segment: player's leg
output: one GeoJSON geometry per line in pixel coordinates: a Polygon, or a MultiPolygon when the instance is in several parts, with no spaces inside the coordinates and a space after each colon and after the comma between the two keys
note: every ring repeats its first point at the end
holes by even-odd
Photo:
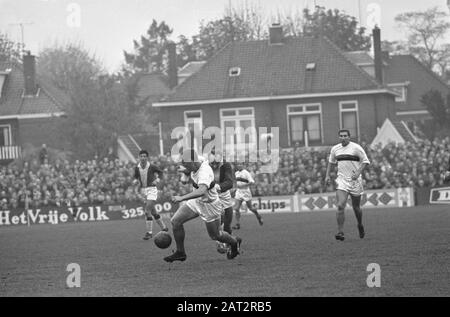
{"type": "Polygon", "coordinates": [[[257,218],[258,221],[260,225],[263,225],[263,221],[262,216],[258,213],[257,209],[252,206],[252,202],[251,199],[246,201],[247,208],[253,213],[254,213],[257,218]]]}
{"type": "Polygon", "coordinates": [[[236,222],[235,226],[233,226],[233,229],[238,230],[240,229],[240,220],[241,216],[240,211],[241,205],[243,201],[239,199],[237,199],[236,202],[235,209],[234,207],[236,222]]]}
{"type": "Polygon", "coordinates": [[[208,234],[212,239],[220,242],[225,243],[230,245],[230,251],[227,255],[228,259],[231,259],[235,257],[239,254],[239,248],[242,240],[240,238],[236,238],[227,232],[220,230],[220,219],[218,219],[209,222],[205,222],[208,234]]]}
{"type": "Polygon", "coordinates": [[[348,197],[348,193],[345,191],[337,189],[336,193],[337,201],[337,214],[336,214],[338,229],[338,234],[336,235],[336,239],[341,241],[344,240],[344,233],[343,231],[345,219],[345,208],[347,201],[348,197]]]}
{"type": "Polygon", "coordinates": [[[224,213],[222,218],[223,220],[223,230],[228,233],[230,234],[232,233],[231,222],[232,224],[233,214],[233,207],[227,207],[226,209],[225,207],[224,213]]]}
{"type": "MultiPolygon", "coordinates": [[[[225,208],[224,207],[224,211],[221,216],[221,227],[220,229],[230,234],[232,233],[231,225],[233,216],[233,206],[229,206],[225,208]]],[[[217,243],[216,247],[218,252],[222,254],[226,253],[229,246],[230,245],[217,241],[217,243]]],[[[229,204],[225,205],[226,206],[229,204]]]]}
{"type": "Polygon", "coordinates": [[[179,261],[183,261],[186,259],[186,255],[184,245],[185,235],[184,226],[183,224],[188,221],[199,216],[189,207],[185,204],[180,206],[171,219],[173,234],[176,244],[176,249],[177,249],[175,253],[163,259],[167,262],[179,261]]]}
{"type": "Polygon", "coordinates": [[[153,237],[152,236],[153,218],[150,212],[145,209],[145,216],[146,228],[146,232],[143,238],[144,240],[148,240],[153,237]]]}
{"type": "Polygon", "coordinates": [[[147,200],[146,198],[147,194],[146,189],[142,189],[141,192],[140,200],[143,202],[144,206],[145,216],[146,228],[146,232],[143,238],[144,240],[148,240],[152,238],[153,218],[150,211],[147,206],[147,200]]]}
{"type": "Polygon", "coordinates": [[[361,239],[364,238],[365,234],[364,228],[362,223],[362,219],[361,200],[361,196],[353,196],[352,194],[351,198],[352,202],[352,206],[358,223],[358,227],[359,235],[361,239]]]}
{"type": "Polygon", "coordinates": [[[151,215],[155,221],[159,226],[162,231],[168,231],[168,230],[164,222],[161,217],[157,212],[155,208],[156,201],[152,200],[148,200],[146,206],[148,211],[149,210],[151,214],[151,215]]]}

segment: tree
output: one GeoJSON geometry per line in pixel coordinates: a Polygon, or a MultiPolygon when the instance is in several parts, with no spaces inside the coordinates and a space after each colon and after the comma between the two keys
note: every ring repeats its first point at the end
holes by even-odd
{"type": "Polygon", "coordinates": [[[23,47],[19,43],[15,43],[15,42],[9,39],[7,35],[0,32],[0,62],[20,62],[21,64],[21,52],[23,51],[23,47]]]}
{"type": "Polygon", "coordinates": [[[395,19],[399,27],[405,30],[408,35],[407,46],[410,52],[426,65],[429,69],[434,70],[443,56],[446,49],[444,46],[440,47],[439,41],[444,38],[445,34],[450,30],[450,23],[449,16],[446,12],[440,11],[438,7],[434,7],[425,11],[409,12],[397,15],[395,19]]]}
{"type": "Polygon", "coordinates": [[[182,48],[181,52],[191,52],[191,58],[182,57],[182,60],[190,61],[193,60],[207,60],[215,54],[229,43],[235,41],[245,41],[266,39],[268,35],[266,23],[266,19],[263,14],[261,8],[254,5],[249,5],[245,2],[242,6],[235,9],[231,7],[226,8],[222,17],[209,21],[201,21],[198,34],[194,35],[191,41],[186,41],[185,37],[179,42],[182,48]]]}
{"type": "Polygon", "coordinates": [[[140,42],[134,40],[134,53],[129,53],[124,51],[125,60],[124,71],[134,73],[138,72],[151,73],[159,72],[160,73],[165,73],[167,68],[167,58],[165,57],[169,38],[173,31],[164,21],[158,24],[157,20],[153,20],[152,23],[147,31],[145,36],[141,36],[140,42]]]}
{"type": "Polygon", "coordinates": [[[421,102],[423,106],[427,108],[428,111],[433,118],[435,125],[438,129],[450,128],[450,94],[447,98],[447,104],[442,95],[439,91],[435,90],[430,90],[421,97],[421,102]]]}
{"type": "Polygon", "coordinates": [[[341,12],[337,9],[331,10],[332,9],[327,10],[322,7],[316,7],[315,11],[311,13],[308,9],[304,9],[304,19],[305,23],[303,32],[308,35],[317,36],[325,36],[341,49],[345,51],[366,50],[370,49],[371,45],[371,40],[370,36],[365,35],[365,27],[359,27],[356,18],[341,12]]]}
{"type": "Polygon", "coordinates": [[[43,49],[39,56],[37,66],[39,75],[47,77],[52,83],[60,89],[69,94],[73,91],[73,87],[78,85],[81,82],[89,82],[105,72],[103,67],[98,59],[88,51],[80,44],[67,43],[63,45],[56,43],[52,46],[43,49]]]}
{"type": "Polygon", "coordinates": [[[110,75],[104,72],[103,67],[97,59],[80,45],[68,44],[64,46],[45,48],[38,62],[39,75],[48,78],[68,95],[68,104],[65,110],[67,116],[61,121],[57,132],[60,138],[65,141],[68,150],[76,154],[80,158],[87,159],[96,154],[100,156],[106,155],[109,147],[115,147],[119,135],[126,134],[142,130],[146,117],[141,115],[143,107],[136,101],[137,96],[134,92],[136,83],[116,75],[110,75]]]}

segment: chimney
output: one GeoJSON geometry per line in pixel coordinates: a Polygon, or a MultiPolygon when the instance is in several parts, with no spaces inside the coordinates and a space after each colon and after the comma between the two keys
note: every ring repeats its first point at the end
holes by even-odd
{"type": "Polygon", "coordinates": [[[170,42],[169,44],[168,42],[168,72],[169,84],[169,88],[172,89],[178,85],[178,75],[177,60],[176,49],[176,45],[174,42],[170,42]]]}
{"type": "Polygon", "coordinates": [[[269,44],[272,45],[283,44],[283,32],[282,27],[279,23],[275,23],[270,27],[269,28],[269,44]]]}
{"type": "Polygon", "coordinates": [[[24,88],[25,90],[24,95],[36,95],[36,90],[35,73],[36,75],[35,66],[35,56],[30,54],[29,50],[27,54],[23,56],[23,62],[24,84],[24,88]]]}
{"type": "Polygon", "coordinates": [[[376,26],[373,30],[373,39],[374,51],[375,73],[375,77],[377,81],[381,84],[383,84],[383,73],[382,66],[383,60],[382,62],[381,41],[381,33],[380,29],[376,26]]]}

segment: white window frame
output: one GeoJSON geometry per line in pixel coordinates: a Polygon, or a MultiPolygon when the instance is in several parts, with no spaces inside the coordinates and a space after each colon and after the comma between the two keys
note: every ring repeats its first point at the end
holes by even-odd
{"type": "MultiPolygon", "coordinates": [[[[225,146],[226,144],[226,139],[225,141],[226,134],[225,125],[225,121],[235,121],[235,126],[237,127],[237,123],[241,120],[250,120],[251,122],[251,127],[254,127],[256,130],[255,121],[255,108],[253,107],[239,107],[237,108],[221,108],[219,112],[220,114],[220,122],[222,134],[223,145],[225,146]],[[224,116],[222,113],[226,111],[236,111],[234,116],[224,116]],[[251,114],[240,115],[238,112],[242,110],[251,110],[251,114]]],[[[256,144],[250,144],[249,147],[250,148],[256,147],[257,145],[258,140],[257,139],[255,140],[256,144]]]]}
{"type": "Polygon", "coordinates": [[[0,129],[8,128],[8,132],[7,139],[5,137],[5,146],[11,146],[12,144],[12,129],[10,124],[0,124],[0,129]]]}
{"type": "Polygon", "coordinates": [[[229,77],[236,77],[240,76],[241,70],[241,68],[239,67],[231,67],[229,70],[229,77]]]}
{"type": "Polygon", "coordinates": [[[343,127],[342,114],[342,113],[347,112],[356,112],[356,118],[357,122],[356,123],[357,131],[357,135],[358,141],[360,138],[360,128],[359,109],[359,105],[357,100],[349,100],[345,101],[340,101],[339,104],[339,113],[340,129],[346,129],[343,127]],[[354,104],[356,108],[350,109],[343,109],[343,105],[345,105],[346,104],[354,104]]]}
{"type": "Polygon", "coordinates": [[[402,102],[406,102],[407,100],[407,88],[408,84],[406,83],[397,83],[393,84],[388,84],[388,87],[393,88],[401,88],[401,95],[399,95],[395,97],[395,101],[399,103],[402,102]]]}
{"type": "MultiPolygon", "coordinates": [[[[184,111],[184,120],[185,128],[189,130],[189,124],[191,123],[195,124],[196,123],[200,123],[200,132],[204,131],[203,130],[203,115],[202,110],[187,110],[189,111],[184,111]],[[190,113],[198,113],[201,115],[198,117],[192,118],[188,118],[187,115],[190,113]]],[[[199,146],[203,146],[198,144],[197,143],[197,139],[194,139],[194,146],[197,151],[199,150],[199,146]]]]}
{"type": "Polygon", "coordinates": [[[320,116],[321,141],[322,145],[324,141],[323,119],[322,106],[322,104],[320,103],[309,103],[305,104],[290,104],[286,106],[287,122],[287,128],[288,142],[289,146],[292,146],[291,142],[292,142],[291,138],[290,123],[290,116],[293,115],[302,115],[319,114],[320,116]],[[320,110],[308,110],[305,108],[309,106],[318,106],[320,110]],[[290,111],[290,109],[296,107],[302,107],[302,111],[290,111]]]}

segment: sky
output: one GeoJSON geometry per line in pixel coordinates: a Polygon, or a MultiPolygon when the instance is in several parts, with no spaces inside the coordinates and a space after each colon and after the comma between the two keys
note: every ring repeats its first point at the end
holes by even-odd
{"type": "MultiPolygon", "coordinates": [[[[164,21],[173,29],[172,40],[176,40],[180,34],[190,37],[198,32],[200,21],[207,21],[221,17],[230,3],[232,7],[240,7],[246,2],[260,9],[267,16],[274,16],[277,12],[281,13],[292,12],[307,7],[312,8],[316,5],[339,9],[359,19],[364,27],[370,26],[371,17],[375,17],[381,27],[383,40],[399,40],[404,38],[405,34],[395,26],[394,18],[398,14],[411,11],[421,11],[436,6],[449,13],[448,0],[285,0],[0,0],[0,31],[7,34],[11,40],[22,42],[22,29],[26,46],[32,53],[38,55],[43,48],[52,46],[56,43],[80,43],[103,62],[109,72],[118,71],[123,60],[123,50],[132,51],[134,39],[139,39],[147,30],[154,18],[159,22],[164,21]]],[[[450,43],[450,33],[444,41],[450,43]]],[[[268,21],[269,24],[278,21],[268,21]]]]}

